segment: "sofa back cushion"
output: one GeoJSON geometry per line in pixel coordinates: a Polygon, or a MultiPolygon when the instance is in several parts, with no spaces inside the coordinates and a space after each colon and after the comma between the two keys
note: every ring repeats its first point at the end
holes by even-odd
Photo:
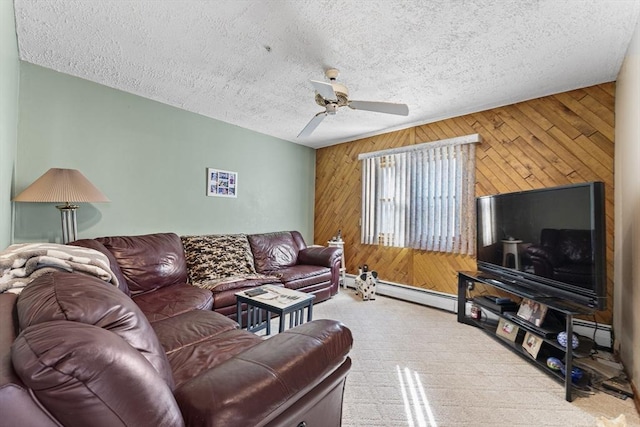
{"type": "Polygon", "coordinates": [[[224,235],[181,236],[190,282],[196,284],[205,283],[223,278],[255,274],[254,260],[246,234],[228,234],[224,235]]]}
{"type": "Polygon", "coordinates": [[[283,268],[289,267],[297,264],[299,248],[290,231],[278,232],[248,235],[248,237],[254,257],[256,270],[259,273],[267,274],[283,268]]]}
{"type": "Polygon", "coordinates": [[[173,233],[157,233],[148,235],[132,236],[103,237],[95,239],[104,245],[113,255],[119,265],[121,271],[126,280],[132,296],[159,288],[187,281],[187,270],[183,247],[179,236],[173,233]]]}
{"type": "Polygon", "coordinates": [[[35,279],[22,291],[17,303],[19,325],[21,330],[31,326],[53,321],[62,320],[96,326],[110,331],[147,359],[168,386],[173,390],[174,382],[169,363],[163,348],[147,319],[134,302],[112,285],[92,276],[78,273],[55,272],[46,274],[35,279]]]}
{"type": "Polygon", "coordinates": [[[100,242],[94,239],[82,239],[69,243],[69,245],[83,247],[96,250],[104,254],[108,259],[110,264],[110,268],[113,274],[116,278],[118,282],[118,288],[128,296],[131,295],[127,282],[121,271],[117,261],[112,253],[100,242]]]}
{"type": "Polygon", "coordinates": [[[41,403],[62,425],[103,427],[126,426],[179,426],[184,425],[180,410],[170,389],[144,357],[117,334],[97,326],[63,320],[58,320],[32,325],[22,331],[12,345],[12,362],[17,373],[41,403]]]}
{"type": "Polygon", "coordinates": [[[298,251],[302,251],[303,249],[307,248],[307,246],[301,234],[297,231],[290,231],[290,233],[294,242],[298,249],[298,251]]]}

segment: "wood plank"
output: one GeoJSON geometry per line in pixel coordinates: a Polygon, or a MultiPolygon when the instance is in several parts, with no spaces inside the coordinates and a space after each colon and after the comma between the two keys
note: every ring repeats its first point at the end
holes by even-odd
{"type": "Polygon", "coordinates": [[[454,131],[449,125],[453,122],[447,121],[440,121],[442,122],[437,122],[433,124],[436,125],[441,129],[443,135],[444,135],[443,139],[447,139],[456,137],[460,135],[460,134],[454,131]]]}
{"type": "MultiPolygon", "coordinates": [[[[494,129],[493,132],[485,134],[485,138],[489,144],[488,145],[492,147],[495,154],[494,161],[501,166],[503,173],[517,176],[522,178],[526,178],[531,175],[531,170],[523,165],[519,159],[511,153],[507,147],[512,147],[515,149],[516,144],[511,144],[511,141],[502,133],[500,129],[505,128],[511,129],[507,126],[502,126],[498,129],[494,129]],[[498,160],[498,155],[502,160],[498,160]]],[[[513,179],[520,183],[521,188],[528,188],[529,184],[526,180],[513,177],[513,179]]],[[[488,118],[484,114],[480,114],[478,118],[478,123],[487,123],[488,118]]]]}
{"type": "MultiPolygon", "coordinates": [[[[606,83],[598,85],[597,86],[597,87],[607,93],[612,97],[615,97],[615,91],[616,87],[615,85],[615,81],[613,82],[606,83]]],[[[614,102],[611,105],[613,110],[613,108],[614,102]]]]}
{"type": "MultiPolygon", "coordinates": [[[[577,138],[583,131],[578,129],[569,122],[567,117],[568,113],[567,113],[560,102],[555,103],[551,100],[544,98],[546,99],[534,99],[530,104],[535,110],[563,132],[571,138],[577,138]]],[[[596,131],[591,127],[588,134],[590,135],[596,131]]]]}
{"type": "Polygon", "coordinates": [[[440,139],[433,129],[433,126],[421,126],[417,128],[417,133],[416,138],[420,143],[431,142],[436,141],[440,139]]]}
{"type": "Polygon", "coordinates": [[[536,109],[550,119],[554,124],[556,126],[569,137],[574,139],[582,134],[588,136],[596,132],[595,129],[560,102],[552,98],[548,98],[536,105],[536,109]]]}
{"type": "Polygon", "coordinates": [[[615,134],[613,126],[609,124],[592,112],[578,101],[563,93],[552,95],[575,113],[586,121],[597,130],[610,140],[614,140],[615,134]]]}
{"type": "Polygon", "coordinates": [[[465,120],[468,126],[473,126],[475,122],[474,118],[472,114],[470,114],[468,115],[462,116],[461,120],[465,120]]]}
{"type": "Polygon", "coordinates": [[[467,117],[465,116],[463,117],[458,117],[451,119],[461,130],[462,128],[462,133],[459,135],[467,135],[472,134],[474,133],[474,129],[472,125],[468,124],[464,117],[467,117]]]}
{"type": "Polygon", "coordinates": [[[492,114],[498,117],[503,121],[500,127],[500,132],[505,138],[500,140],[504,142],[503,143],[516,141],[520,136],[508,123],[504,121],[505,117],[508,117],[508,114],[505,114],[502,109],[499,109],[492,111],[492,114]]]}
{"type": "MultiPolygon", "coordinates": [[[[604,85],[599,85],[595,86],[584,88],[584,92],[596,100],[607,110],[612,113],[615,111],[615,96],[604,89],[604,85]]],[[[612,88],[616,85],[611,84],[612,88]]]]}
{"type": "Polygon", "coordinates": [[[457,136],[469,134],[470,134],[474,133],[473,132],[472,128],[469,133],[466,132],[464,127],[460,126],[460,124],[457,120],[453,119],[448,119],[444,121],[451,130],[451,134],[457,136]]]}
{"type": "MultiPolygon", "coordinates": [[[[526,102],[527,103],[518,103],[517,105],[520,110],[531,120],[537,124],[540,128],[546,131],[555,125],[550,121],[543,115],[534,108],[534,104],[526,102]]],[[[501,112],[504,108],[500,110],[501,112]]],[[[519,136],[519,134],[515,134],[518,136],[519,136]]]]}
{"type": "MultiPolygon", "coordinates": [[[[550,175],[555,177],[561,181],[565,180],[553,171],[556,169],[564,178],[575,169],[574,164],[577,159],[571,153],[559,146],[553,137],[551,137],[550,132],[546,132],[524,114],[520,109],[518,103],[513,106],[507,107],[506,111],[512,116],[514,120],[509,122],[510,126],[514,126],[516,129],[547,162],[549,167],[544,168],[550,175]]],[[[557,128],[553,127],[549,130],[557,128]]],[[[544,166],[539,163],[542,168],[544,166]]]]}
{"type": "Polygon", "coordinates": [[[435,122],[431,127],[431,128],[437,136],[437,139],[440,140],[447,139],[451,137],[445,130],[441,125],[441,122],[435,122]]]}
{"type": "Polygon", "coordinates": [[[484,162],[477,164],[476,173],[476,181],[477,179],[476,188],[480,186],[485,190],[481,192],[476,191],[476,195],[481,195],[497,194],[500,192],[495,185],[495,179],[493,176],[493,172],[485,167],[485,163],[484,162]]]}
{"type": "Polygon", "coordinates": [[[606,138],[598,132],[597,132],[589,136],[589,139],[603,152],[612,159],[614,158],[615,150],[615,146],[613,142],[606,138]]]}
{"type": "Polygon", "coordinates": [[[510,170],[508,163],[503,161],[501,157],[497,154],[496,150],[490,150],[487,157],[484,162],[487,167],[494,171],[494,177],[501,182],[506,190],[500,192],[511,192],[519,190],[519,187],[514,178],[517,174],[508,173],[510,170]]]}
{"type": "Polygon", "coordinates": [[[528,159],[526,160],[533,162],[528,165],[533,168],[534,163],[540,171],[536,176],[545,188],[567,183],[566,176],[563,172],[556,169],[552,163],[546,161],[545,155],[541,154],[540,142],[534,137],[532,141],[526,141],[528,147],[539,147],[532,150],[528,150],[528,159]]]}
{"type": "Polygon", "coordinates": [[[614,111],[608,108],[597,100],[589,95],[587,95],[579,102],[584,106],[603,120],[610,126],[613,127],[615,126],[615,118],[614,111]]]}
{"type": "Polygon", "coordinates": [[[566,92],[567,94],[577,100],[581,100],[587,93],[584,89],[577,89],[572,91],[566,92]]]}
{"type": "Polygon", "coordinates": [[[475,190],[475,196],[477,197],[490,195],[496,193],[496,192],[495,188],[494,190],[487,189],[483,183],[476,183],[475,190]]]}
{"type": "Polygon", "coordinates": [[[495,164],[491,158],[487,157],[482,163],[477,165],[477,171],[481,172],[481,173],[491,181],[492,185],[497,191],[497,193],[504,193],[512,191],[513,186],[504,183],[501,178],[499,169],[495,167],[495,164]]]}
{"type": "Polygon", "coordinates": [[[569,138],[563,133],[556,128],[552,128],[549,132],[555,138],[557,142],[561,144],[578,158],[582,163],[586,165],[589,170],[593,172],[594,176],[601,180],[605,181],[613,178],[613,165],[608,163],[603,157],[602,153],[588,138],[583,135],[575,140],[569,138]]]}

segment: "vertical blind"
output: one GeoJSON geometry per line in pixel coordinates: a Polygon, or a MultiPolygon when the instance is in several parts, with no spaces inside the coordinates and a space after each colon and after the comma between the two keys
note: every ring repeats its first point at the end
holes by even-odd
{"type": "Polygon", "coordinates": [[[475,178],[475,143],[480,142],[480,135],[473,135],[371,153],[360,154],[359,158],[362,162],[362,212],[361,243],[410,248],[433,251],[467,254],[474,254],[475,224],[474,188],[475,178]]]}

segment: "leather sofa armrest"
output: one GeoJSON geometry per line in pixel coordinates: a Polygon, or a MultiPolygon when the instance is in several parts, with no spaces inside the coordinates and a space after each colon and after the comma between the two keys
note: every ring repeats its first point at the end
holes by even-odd
{"type": "Polygon", "coordinates": [[[282,413],[345,363],[353,341],[350,330],[338,321],[324,319],[310,322],[276,335],[237,355],[214,368],[186,383],[173,392],[184,417],[186,425],[197,426],[245,425],[256,426],[276,417],[282,413]]]}
{"type": "Polygon", "coordinates": [[[114,333],[96,326],[73,321],[55,320],[33,325],[23,330],[12,345],[12,362],[16,372],[46,409],[64,426],[87,426],[104,427],[127,426],[184,426],[183,419],[169,387],[155,369],[140,352],[114,333]]]}
{"type": "Polygon", "coordinates": [[[301,250],[298,254],[298,259],[297,264],[322,266],[331,268],[334,264],[340,260],[342,253],[342,249],[337,247],[330,247],[312,246],[301,250]]]}

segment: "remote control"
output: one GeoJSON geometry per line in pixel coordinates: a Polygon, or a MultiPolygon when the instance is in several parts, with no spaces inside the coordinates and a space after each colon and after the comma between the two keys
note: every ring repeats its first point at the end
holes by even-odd
{"type": "Polygon", "coordinates": [[[244,292],[244,293],[250,297],[254,297],[263,294],[267,293],[267,291],[261,288],[255,288],[257,289],[252,289],[244,292]]]}

